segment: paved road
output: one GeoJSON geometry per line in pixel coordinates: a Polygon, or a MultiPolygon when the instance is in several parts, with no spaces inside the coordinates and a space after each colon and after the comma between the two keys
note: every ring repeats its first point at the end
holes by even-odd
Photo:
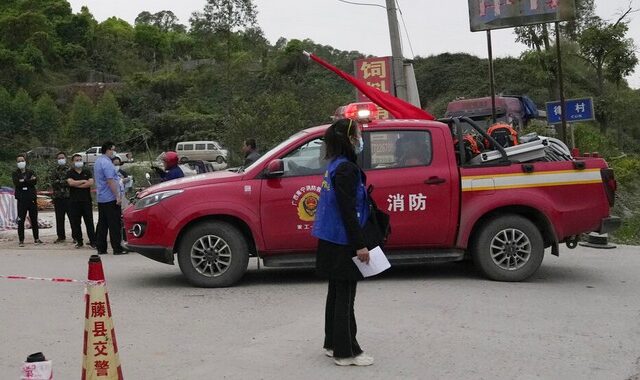
{"type": "MultiPolygon", "coordinates": [[[[251,270],[237,287],[225,289],[201,289],[189,287],[180,275],[179,268],[156,263],[136,254],[103,257],[124,373],[127,379],[332,379],[336,378],[379,379],[640,379],[640,247],[623,247],[609,252],[588,249],[562,250],[560,259],[547,255],[541,269],[529,283],[500,283],[482,280],[471,267],[460,263],[394,269],[378,278],[360,283],[356,303],[360,344],[377,359],[372,368],[339,368],[321,353],[325,285],[308,270],[251,270]]],[[[83,288],[79,285],[0,280],[0,379],[17,379],[19,366],[26,355],[41,350],[54,361],[56,379],[79,379],[84,319],[83,288]]],[[[0,273],[86,278],[89,251],[48,245],[17,250],[13,241],[0,243],[0,273]]]]}

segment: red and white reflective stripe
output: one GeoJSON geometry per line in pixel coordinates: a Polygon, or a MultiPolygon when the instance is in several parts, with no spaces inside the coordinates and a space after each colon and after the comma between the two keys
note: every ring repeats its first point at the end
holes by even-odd
{"type": "Polygon", "coordinates": [[[80,283],[93,285],[102,284],[105,282],[101,281],[95,281],[79,280],[67,278],[45,278],[24,276],[8,275],[0,275],[0,278],[8,279],[13,280],[29,280],[44,281],[62,283],[80,283]]]}

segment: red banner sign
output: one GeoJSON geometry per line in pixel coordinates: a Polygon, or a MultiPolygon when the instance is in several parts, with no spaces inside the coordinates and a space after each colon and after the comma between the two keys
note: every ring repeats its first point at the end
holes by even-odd
{"type": "MultiPolygon", "coordinates": [[[[383,92],[387,93],[394,94],[394,89],[392,69],[392,57],[375,57],[371,58],[367,58],[354,61],[355,69],[355,77],[366,82],[369,86],[377,88],[383,92]]],[[[370,102],[369,98],[359,91],[357,91],[357,102],[370,102]]],[[[389,112],[379,107],[379,118],[384,119],[389,118],[389,112]]]]}

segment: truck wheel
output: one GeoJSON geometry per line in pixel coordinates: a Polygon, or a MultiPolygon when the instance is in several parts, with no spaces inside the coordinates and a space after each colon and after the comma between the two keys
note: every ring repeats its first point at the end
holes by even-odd
{"type": "Polygon", "coordinates": [[[224,157],[220,156],[217,156],[215,161],[219,164],[223,164],[225,162],[224,157]]]}
{"type": "Polygon", "coordinates": [[[196,225],[188,230],[183,237],[178,248],[178,261],[181,271],[192,285],[200,287],[225,287],[233,285],[241,278],[246,271],[249,258],[248,245],[243,235],[233,226],[225,222],[213,221],[196,225]]]}
{"type": "Polygon", "coordinates": [[[542,263],[544,254],[544,245],[541,233],[535,225],[527,219],[516,215],[508,215],[495,218],[482,227],[474,240],[472,247],[472,254],[475,264],[485,276],[492,280],[501,281],[521,281],[527,279],[535,273],[542,263]]]}

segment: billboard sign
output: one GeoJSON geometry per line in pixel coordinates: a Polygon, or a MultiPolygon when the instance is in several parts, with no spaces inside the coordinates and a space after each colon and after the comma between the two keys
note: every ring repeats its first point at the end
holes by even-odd
{"type": "MultiPolygon", "coordinates": [[[[595,119],[594,107],[592,98],[583,98],[579,99],[574,99],[566,100],[565,104],[566,118],[567,122],[590,121],[595,119]]],[[[560,101],[546,102],[547,119],[549,124],[561,124],[562,110],[560,101]]]]}
{"type": "Polygon", "coordinates": [[[470,21],[470,28],[472,32],[537,24],[571,20],[575,18],[575,0],[468,0],[470,21]]]}
{"type": "MultiPolygon", "coordinates": [[[[392,70],[392,57],[373,57],[371,58],[359,59],[354,61],[355,71],[355,77],[366,82],[369,86],[377,88],[383,92],[394,94],[394,86],[392,70]]],[[[359,91],[357,91],[357,102],[370,102],[370,99],[359,91]]],[[[389,118],[389,112],[379,107],[379,117],[384,119],[389,118]]]]}

